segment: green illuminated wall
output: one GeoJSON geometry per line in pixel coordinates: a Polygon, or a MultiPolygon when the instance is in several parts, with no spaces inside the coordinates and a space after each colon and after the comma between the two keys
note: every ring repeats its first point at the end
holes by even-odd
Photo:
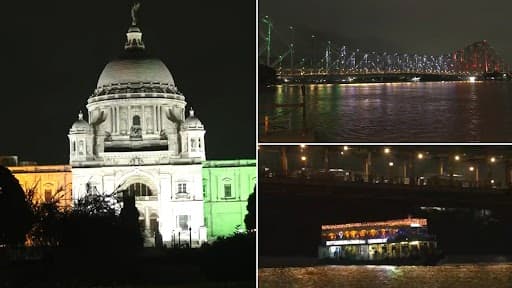
{"type": "Polygon", "coordinates": [[[238,224],[241,229],[245,230],[244,218],[247,213],[247,200],[249,196],[254,190],[256,183],[256,160],[220,160],[218,161],[204,161],[202,173],[203,177],[204,209],[205,225],[207,226],[208,240],[214,240],[216,237],[232,235],[235,231],[238,224]]]}

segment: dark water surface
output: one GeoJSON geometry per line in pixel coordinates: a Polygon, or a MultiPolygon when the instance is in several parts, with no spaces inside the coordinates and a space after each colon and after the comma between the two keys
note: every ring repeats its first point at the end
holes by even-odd
{"type": "MultiPolygon", "coordinates": [[[[316,138],[314,142],[512,142],[512,82],[490,82],[437,82],[362,84],[336,84],[306,85],[307,118],[309,127],[313,130],[316,138]]],[[[273,107],[274,104],[302,103],[301,88],[297,85],[280,85],[272,88],[260,89],[259,102],[259,122],[266,115],[276,123],[290,120],[292,130],[302,128],[302,108],[273,107]]],[[[260,125],[259,132],[261,136],[264,127],[260,125]]]]}
{"type": "Polygon", "coordinates": [[[327,266],[296,268],[259,268],[259,287],[322,287],[377,288],[395,287],[400,288],[422,287],[427,288],[454,288],[458,287],[471,288],[483,287],[490,288],[499,288],[512,287],[512,263],[503,264],[472,264],[429,266],[327,266]]]}

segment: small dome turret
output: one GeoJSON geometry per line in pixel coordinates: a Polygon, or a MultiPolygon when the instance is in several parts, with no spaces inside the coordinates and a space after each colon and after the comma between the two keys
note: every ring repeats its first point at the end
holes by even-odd
{"type": "Polygon", "coordinates": [[[194,114],[194,110],[191,108],[189,111],[189,117],[187,117],[182,126],[184,130],[204,130],[204,127],[202,123],[194,114]]]}
{"type": "Polygon", "coordinates": [[[83,114],[81,110],[80,113],[78,115],[78,120],[74,122],[70,130],[70,134],[75,134],[90,133],[92,132],[92,128],[88,122],[83,119],[83,114]]]}

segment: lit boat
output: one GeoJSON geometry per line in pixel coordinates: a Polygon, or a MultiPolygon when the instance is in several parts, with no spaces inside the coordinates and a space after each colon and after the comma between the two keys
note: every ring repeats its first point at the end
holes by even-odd
{"type": "Polygon", "coordinates": [[[428,234],[427,219],[419,218],[402,219],[374,222],[354,223],[322,226],[322,244],[319,248],[319,257],[322,262],[328,264],[371,264],[394,265],[434,265],[443,257],[437,247],[437,243],[434,235],[428,234]]]}

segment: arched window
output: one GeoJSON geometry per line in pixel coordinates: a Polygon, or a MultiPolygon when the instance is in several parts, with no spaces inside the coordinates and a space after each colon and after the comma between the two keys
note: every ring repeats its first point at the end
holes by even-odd
{"type": "Polygon", "coordinates": [[[225,199],[234,198],[234,191],[232,191],[232,179],[228,178],[223,178],[222,180],[223,184],[222,196],[221,198],[225,199]]]}
{"type": "Polygon", "coordinates": [[[132,125],[134,126],[138,126],[142,125],[140,123],[140,116],[136,115],[134,117],[133,115],[132,121],[132,125]]]}
{"type": "Polygon", "coordinates": [[[136,115],[132,117],[132,126],[130,132],[130,138],[132,139],[141,140],[142,138],[142,130],[140,120],[140,116],[136,115]]]}
{"type": "Polygon", "coordinates": [[[195,152],[197,151],[196,144],[196,140],[195,138],[191,138],[191,152],[195,152]]]}
{"type": "Polygon", "coordinates": [[[158,230],[158,215],[154,213],[152,213],[150,217],[150,229],[151,235],[155,235],[155,234],[158,230]]]}
{"type": "Polygon", "coordinates": [[[79,145],[78,149],[79,155],[84,155],[85,145],[84,141],[82,140],[79,141],[79,145]]]}
{"type": "Polygon", "coordinates": [[[46,183],[44,186],[44,201],[47,202],[51,202],[53,199],[53,184],[49,183],[46,183]]]}
{"type": "Polygon", "coordinates": [[[148,196],[153,196],[153,193],[151,189],[146,185],[142,183],[134,183],[130,185],[127,190],[128,195],[137,197],[148,196]]]}

